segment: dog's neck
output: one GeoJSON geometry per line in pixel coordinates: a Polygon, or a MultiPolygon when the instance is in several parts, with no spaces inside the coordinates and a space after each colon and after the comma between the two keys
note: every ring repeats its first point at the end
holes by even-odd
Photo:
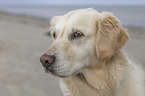
{"type": "MultiPolygon", "coordinates": [[[[114,89],[118,82],[120,82],[120,79],[121,81],[124,73],[124,69],[126,65],[127,67],[127,62],[125,58],[123,53],[119,51],[111,58],[111,60],[107,62],[103,62],[96,60],[96,62],[95,63],[92,57],[92,60],[94,64],[93,65],[92,63],[93,67],[87,67],[83,69],[82,73],[80,73],[76,75],[66,78],[64,80],[68,86],[70,90],[75,91],[71,89],[75,89],[72,87],[76,87],[81,85],[83,87],[90,87],[89,90],[91,87],[91,90],[97,90],[97,93],[102,93],[107,91],[108,92],[112,92],[114,91],[110,91],[114,89]],[[105,67],[106,66],[108,67],[105,67]]],[[[81,90],[80,88],[79,90],[81,90]]]]}

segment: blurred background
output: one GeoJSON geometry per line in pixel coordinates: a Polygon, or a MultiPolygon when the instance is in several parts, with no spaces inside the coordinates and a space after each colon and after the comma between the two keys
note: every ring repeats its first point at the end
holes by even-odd
{"type": "Polygon", "coordinates": [[[52,42],[51,38],[48,34],[49,28],[49,22],[52,17],[62,15],[72,10],[92,7],[93,8],[100,12],[107,11],[112,12],[121,22],[123,26],[127,29],[130,36],[129,42],[123,47],[123,51],[127,52],[128,57],[130,58],[144,69],[145,67],[145,58],[144,60],[145,54],[145,0],[0,0],[0,96],[62,96],[61,92],[58,85],[58,78],[45,73],[42,69],[39,60],[40,55],[50,46],[52,42]]]}

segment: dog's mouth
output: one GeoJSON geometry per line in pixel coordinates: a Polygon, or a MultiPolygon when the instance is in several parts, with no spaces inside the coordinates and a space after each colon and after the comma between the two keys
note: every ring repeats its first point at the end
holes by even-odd
{"type": "Polygon", "coordinates": [[[43,67],[43,69],[46,73],[50,73],[49,69],[45,67],[43,67]]]}
{"type": "Polygon", "coordinates": [[[62,74],[59,72],[53,69],[56,69],[54,68],[48,67],[48,68],[43,66],[44,71],[47,73],[49,73],[53,75],[54,76],[56,76],[62,78],[69,77],[67,75],[63,74],[62,74]]]}
{"type": "MultiPolygon", "coordinates": [[[[50,73],[51,75],[56,76],[61,78],[65,78],[73,75],[76,75],[82,72],[81,71],[80,69],[73,71],[71,71],[71,68],[69,66],[65,67],[62,65],[58,65],[60,66],[56,65],[56,62],[53,66],[49,67],[44,67],[43,65],[43,68],[46,73],[50,73]]],[[[68,64],[67,64],[65,65],[70,65],[68,64]]]]}

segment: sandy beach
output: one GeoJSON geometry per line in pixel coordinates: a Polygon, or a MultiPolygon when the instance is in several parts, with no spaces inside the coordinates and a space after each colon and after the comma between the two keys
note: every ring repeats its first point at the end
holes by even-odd
{"type": "MultiPolygon", "coordinates": [[[[0,12],[0,96],[62,96],[61,92],[58,85],[58,78],[45,73],[42,69],[39,60],[40,55],[51,45],[52,41],[51,37],[47,35],[46,35],[48,31],[49,27],[49,20],[47,19],[18,15],[15,15],[3,12],[0,12]]],[[[145,52],[145,28],[143,27],[137,26],[133,26],[127,25],[129,26],[124,26],[128,31],[131,39],[129,41],[123,48],[122,50],[126,52],[129,58],[130,58],[139,65],[141,65],[144,69],[145,67],[145,58],[144,60],[145,52]]]]}

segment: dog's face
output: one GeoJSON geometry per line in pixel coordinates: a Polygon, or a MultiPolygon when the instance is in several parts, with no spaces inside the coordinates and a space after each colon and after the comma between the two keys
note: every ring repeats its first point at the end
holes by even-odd
{"type": "Polygon", "coordinates": [[[112,15],[108,13],[99,13],[96,11],[92,9],[81,9],[83,10],[78,10],[72,11],[68,13],[63,16],[54,17],[51,21],[51,25],[52,25],[51,29],[51,33],[54,41],[51,47],[46,51],[44,55],[41,56],[40,60],[42,63],[46,72],[50,72],[56,76],[65,77],[81,72],[83,68],[91,67],[92,65],[91,64],[94,58],[95,58],[96,61],[101,61],[103,62],[109,60],[122,45],[124,45],[128,37],[125,30],[122,28],[115,17],[112,17],[112,15]]]}

